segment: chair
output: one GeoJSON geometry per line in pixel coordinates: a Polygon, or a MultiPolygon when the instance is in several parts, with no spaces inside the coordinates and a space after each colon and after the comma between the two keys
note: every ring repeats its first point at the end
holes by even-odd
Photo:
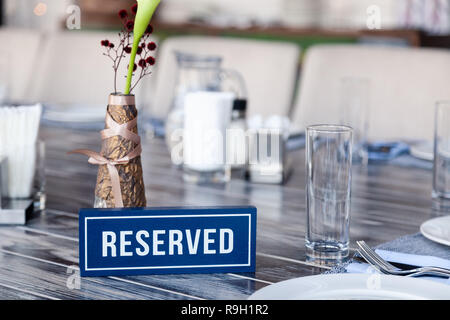
{"type": "Polygon", "coordinates": [[[8,66],[7,77],[9,78],[8,99],[14,102],[24,102],[29,100],[28,93],[31,85],[30,81],[34,75],[35,67],[37,63],[38,52],[40,48],[41,34],[37,31],[14,28],[8,28],[4,27],[0,29],[0,42],[4,44],[0,49],[0,55],[5,55],[6,59],[8,59],[8,66]]]}
{"type": "Polygon", "coordinates": [[[446,50],[410,48],[344,45],[319,45],[311,48],[306,54],[298,95],[294,108],[292,119],[294,123],[301,128],[305,128],[308,124],[323,123],[337,123],[339,119],[339,83],[341,78],[350,76],[367,78],[370,82],[369,104],[370,108],[369,112],[370,118],[368,138],[383,140],[408,139],[431,140],[433,135],[434,121],[434,106],[437,100],[450,99],[450,51],[446,50]]]}
{"type": "MultiPolygon", "coordinates": [[[[101,40],[108,39],[117,45],[118,41],[117,32],[95,32],[73,31],[61,31],[47,35],[46,42],[42,52],[40,64],[34,80],[32,95],[34,100],[54,104],[83,104],[91,106],[106,105],[108,100],[108,95],[114,91],[114,79],[113,62],[107,57],[103,55],[104,49],[100,44],[101,40]]],[[[128,56],[122,62],[117,78],[117,91],[123,92],[125,85],[125,79],[128,60],[128,56]]],[[[139,97],[140,87],[139,85],[134,93],[139,97]]]]}
{"type": "Polygon", "coordinates": [[[199,36],[185,36],[183,37],[172,37],[163,42],[160,47],[155,71],[156,75],[155,94],[152,104],[152,116],[161,118],[165,118],[171,107],[173,91],[176,84],[177,64],[174,54],[174,50],[195,54],[210,55],[218,55],[223,57],[222,67],[226,69],[233,69],[239,71],[245,80],[248,93],[248,114],[260,114],[264,116],[273,114],[288,115],[292,104],[298,67],[300,51],[297,45],[284,43],[226,38],[199,36]]]}

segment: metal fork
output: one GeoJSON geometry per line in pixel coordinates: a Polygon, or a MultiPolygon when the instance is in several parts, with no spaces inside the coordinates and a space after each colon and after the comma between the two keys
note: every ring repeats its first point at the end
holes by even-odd
{"type": "Polygon", "coordinates": [[[385,274],[415,277],[425,275],[431,275],[445,277],[450,277],[450,270],[442,268],[436,267],[422,267],[411,269],[406,270],[397,268],[382,258],[363,241],[356,241],[359,248],[358,251],[365,260],[371,265],[381,272],[385,274]]]}

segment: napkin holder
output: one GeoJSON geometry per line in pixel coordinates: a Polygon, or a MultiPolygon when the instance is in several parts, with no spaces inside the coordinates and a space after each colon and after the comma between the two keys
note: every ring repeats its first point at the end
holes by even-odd
{"type": "Polygon", "coordinates": [[[248,180],[253,183],[278,184],[282,184],[286,182],[292,170],[291,160],[288,158],[287,145],[287,139],[285,135],[281,130],[261,129],[257,129],[249,131],[249,151],[248,180]]]}
{"type": "MultiPolygon", "coordinates": [[[[33,212],[33,199],[7,199],[2,197],[1,186],[1,182],[0,184],[0,225],[24,225],[33,212]]],[[[0,181],[4,178],[3,174],[6,174],[6,159],[3,157],[0,161],[0,181]]]]}

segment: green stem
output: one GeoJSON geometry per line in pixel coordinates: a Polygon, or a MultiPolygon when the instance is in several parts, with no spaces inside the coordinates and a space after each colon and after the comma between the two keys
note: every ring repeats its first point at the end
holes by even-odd
{"type": "Polygon", "coordinates": [[[138,4],[138,10],[136,16],[134,27],[133,36],[133,44],[132,51],[130,57],[130,62],[128,68],[127,80],[125,90],[124,92],[126,95],[130,94],[131,89],[131,85],[135,62],[137,52],[140,41],[146,30],[149,24],[154,12],[159,4],[161,0],[137,0],[138,4]]]}
{"type": "Polygon", "coordinates": [[[127,77],[126,86],[124,93],[127,95],[130,94],[131,88],[132,76],[133,76],[135,60],[138,48],[139,42],[134,42],[133,45],[131,54],[130,59],[130,64],[129,64],[127,77]]]}

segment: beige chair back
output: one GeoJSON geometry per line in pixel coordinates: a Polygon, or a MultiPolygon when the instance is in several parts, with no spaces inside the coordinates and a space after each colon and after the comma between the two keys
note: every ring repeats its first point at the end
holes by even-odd
{"type": "Polygon", "coordinates": [[[31,80],[35,75],[36,66],[39,62],[38,57],[38,53],[40,49],[41,39],[41,34],[36,31],[26,29],[10,28],[0,28],[0,42],[3,44],[0,49],[0,55],[4,60],[6,67],[5,74],[1,76],[6,77],[8,82],[8,90],[7,99],[16,102],[26,102],[30,101],[29,91],[31,86],[31,80]]]}
{"type": "Polygon", "coordinates": [[[400,139],[409,139],[432,140],[434,128],[434,107],[437,100],[450,100],[450,51],[446,50],[352,45],[321,45],[310,48],[306,54],[302,72],[300,86],[292,118],[294,123],[304,129],[307,125],[321,123],[335,123],[339,122],[340,80],[345,77],[355,77],[366,78],[370,81],[369,104],[369,128],[368,135],[369,139],[389,140],[400,139]]]}
{"type": "MultiPolygon", "coordinates": [[[[100,44],[101,40],[107,39],[118,45],[118,36],[116,32],[63,31],[49,34],[45,40],[45,45],[40,55],[39,68],[34,78],[33,93],[33,99],[37,101],[46,102],[54,104],[64,104],[107,105],[108,95],[114,91],[114,81],[113,62],[107,57],[103,55],[104,49],[100,44]]],[[[123,92],[125,87],[125,79],[128,60],[128,55],[122,62],[117,78],[117,92],[123,92]]],[[[140,98],[141,85],[133,93],[140,98]]]]}

